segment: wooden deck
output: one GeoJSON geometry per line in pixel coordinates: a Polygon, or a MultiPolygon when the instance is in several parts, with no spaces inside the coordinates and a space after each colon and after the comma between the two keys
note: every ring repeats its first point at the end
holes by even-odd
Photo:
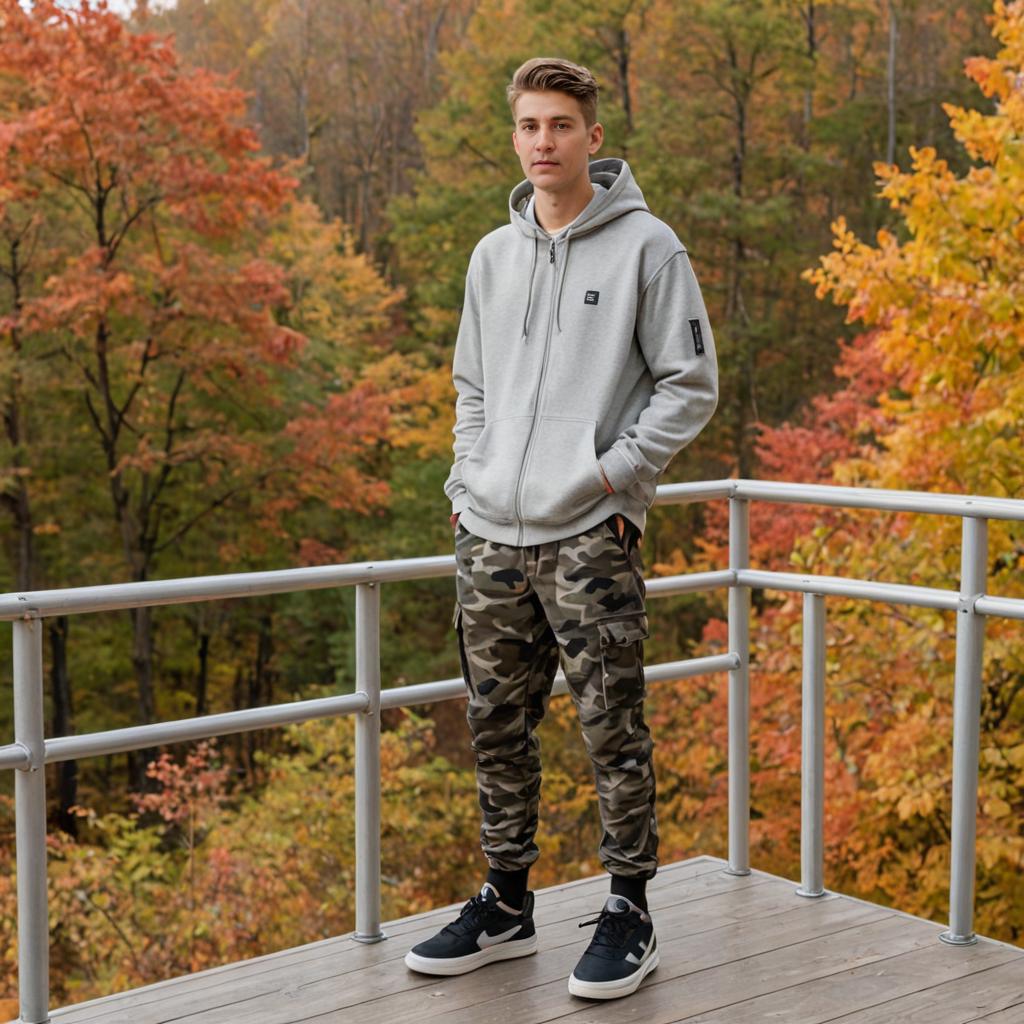
{"type": "Polygon", "coordinates": [[[814,900],[795,895],[796,883],[756,870],[744,878],[724,874],[725,861],[704,856],[663,867],[648,889],[662,961],[632,997],[593,1003],[567,994],[566,979],[594,930],[576,926],[600,910],[608,882],[604,876],[538,891],[535,914],[541,949],[535,956],[491,965],[457,978],[431,978],[408,971],[402,960],[407,950],[447,921],[457,905],[385,924],[388,940],[368,947],[341,936],[51,1012],[54,1024],[300,1024],[307,1021],[319,1024],[412,1024],[436,1018],[439,1024],[531,1024],[555,1020],[569,1024],[700,1022],[704,1024],[823,1024],[830,1021],[845,1024],[1024,1024],[1024,949],[984,938],[965,948],[939,942],[941,925],[832,892],[814,900]]]}

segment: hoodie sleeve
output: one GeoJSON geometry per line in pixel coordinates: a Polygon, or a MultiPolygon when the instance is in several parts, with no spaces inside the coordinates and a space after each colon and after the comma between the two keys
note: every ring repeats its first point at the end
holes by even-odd
{"type": "Polygon", "coordinates": [[[636,336],[655,383],[655,392],[635,424],[624,430],[599,460],[613,490],[622,491],[640,480],[653,481],[668,465],[672,458],[696,437],[714,413],[718,400],[718,372],[715,345],[700,289],[686,250],[677,251],[662,265],[645,287],[637,311],[636,336]]]}
{"type": "Polygon", "coordinates": [[[461,476],[461,464],[484,428],[484,389],[479,308],[474,257],[471,257],[466,277],[464,303],[453,358],[453,382],[457,392],[456,409],[456,420],[453,430],[455,437],[453,448],[455,458],[443,490],[452,502],[452,513],[460,512],[469,506],[468,497],[461,476]]]}

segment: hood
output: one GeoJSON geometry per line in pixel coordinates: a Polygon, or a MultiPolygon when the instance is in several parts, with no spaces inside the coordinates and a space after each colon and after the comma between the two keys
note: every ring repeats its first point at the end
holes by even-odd
{"type": "MultiPolygon", "coordinates": [[[[577,236],[588,232],[626,213],[649,209],[626,161],[620,158],[603,158],[589,163],[589,176],[591,181],[604,187],[596,193],[596,198],[570,227],[567,233],[577,236]]],[[[528,179],[519,183],[510,193],[509,208],[511,222],[527,237],[548,238],[547,234],[539,227],[526,219],[523,214],[535,187],[528,179]]]]}
{"type": "MultiPolygon", "coordinates": [[[[591,181],[603,187],[598,189],[593,200],[564,232],[564,252],[556,292],[556,329],[561,332],[559,316],[562,286],[572,238],[586,234],[623,215],[637,210],[650,211],[626,161],[620,158],[604,158],[589,162],[589,176],[591,181]]],[[[529,316],[532,303],[532,293],[537,261],[537,242],[552,238],[543,229],[526,219],[524,213],[535,187],[528,179],[522,181],[511,191],[509,199],[509,213],[512,224],[532,242],[531,270],[525,305],[522,332],[524,343],[528,341],[529,316]]]]}

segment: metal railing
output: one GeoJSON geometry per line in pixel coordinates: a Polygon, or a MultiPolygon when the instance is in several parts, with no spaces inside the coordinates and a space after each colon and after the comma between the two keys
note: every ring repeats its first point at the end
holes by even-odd
{"type": "MultiPolygon", "coordinates": [[[[379,583],[455,575],[454,555],[384,561],[0,595],[0,620],[12,621],[15,743],[0,747],[0,768],[15,769],[20,1020],[26,1024],[47,1022],[49,1001],[45,764],[242,732],[320,718],[355,714],[356,939],[366,943],[381,941],[380,790],[380,709],[436,702],[466,695],[462,678],[381,690],[379,583]],[[42,619],[53,616],[350,586],[356,586],[356,693],[88,734],[45,739],[43,727],[42,619]]],[[[647,682],[671,680],[728,670],[729,874],[749,875],[749,612],[752,587],[803,593],[801,883],[795,892],[806,897],[823,896],[825,597],[836,595],[957,611],[954,699],[950,901],[949,927],[939,938],[954,945],[972,944],[982,651],[985,615],[1024,619],[1024,600],[985,595],[988,519],[1024,521],[1024,500],[734,479],[658,486],[655,505],[729,499],[729,569],[657,578],[647,581],[647,596],[656,597],[728,587],[728,653],[644,667],[647,682]],[[963,519],[960,585],[956,591],[874,581],[752,570],[749,566],[749,502],[753,500],[959,516],[963,519]]],[[[567,693],[565,675],[559,670],[552,693],[567,693]]]]}

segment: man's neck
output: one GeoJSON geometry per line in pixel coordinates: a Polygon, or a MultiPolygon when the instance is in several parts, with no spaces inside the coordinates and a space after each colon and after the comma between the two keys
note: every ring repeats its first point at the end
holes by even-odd
{"type": "Polygon", "coordinates": [[[535,187],[534,192],[535,201],[534,214],[539,225],[550,234],[556,234],[573,221],[592,199],[594,194],[594,189],[588,175],[581,178],[578,185],[571,191],[549,192],[535,187]]]}

